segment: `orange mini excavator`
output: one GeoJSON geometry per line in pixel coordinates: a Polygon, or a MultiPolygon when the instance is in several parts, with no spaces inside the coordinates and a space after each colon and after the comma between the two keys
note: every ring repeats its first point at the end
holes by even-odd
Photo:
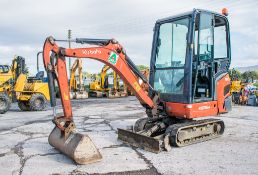
{"type": "Polygon", "coordinates": [[[194,9],[193,11],[176,16],[158,20],[155,25],[150,64],[150,72],[149,81],[144,77],[133,62],[127,55],[123,47],[115,39],[98,39],[78,38],[72,41],[78,43],[92,45],[92,47],[76,48],[67,49],[58,46],[57,43],[66,40],[56,40],[52,37],[47,38],[44,45],[44,63],[48,76],[51,99],[51,103],[54,108],[54,121],[55,127],[49,137],[49,143],[56,148],[70,157],[78,163],[83,164],[95,162],[101,159],[101,155],[88,136],[76,132],[69,95],[69,90],[65,57],[88,58],[97,60],[111,67],[118,74],[134,93],[146,111],[148,117],[139,119],[135,124],[132,131],[128,130],[118,129],[118,138],[123,141],[132,145],[157,153],[163,150],[169,150],[173,146],[183,146],[204,141],[215,138],[223,134],[224,130],[224,123],[222,120],[209,118],[202,119],[202,117],[213,116],[227,112],[231,109],[230,83],[228,72],[231,58],[229,25],[227,18],[227,11],[224,9],[222,14],[204,10],[194,9]],[[57,80],[60,90],[64,116],[56,116],[55,107],[55,103],[54,80],[57,80]],[[145,83],[147,83],[149,88],[147,93],[142,89],[139,83],[139,77],[145,83]]]}

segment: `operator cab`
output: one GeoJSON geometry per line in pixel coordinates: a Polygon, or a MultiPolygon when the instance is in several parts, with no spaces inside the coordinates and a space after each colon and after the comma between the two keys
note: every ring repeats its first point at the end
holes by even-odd
{"type": "Polygon", "coordinates": [[[0,65],[0,73],[8,73],[10,69],[10,66],[6,65],[0,65]]]}
{"type": "Polygon", "coordinates": [[[163,19],[157,21],[154,30],[154,34],[150,73],[150,83],[154,88],[155,90],[160,91],[161,99],[167,102],[184,103],[188,104],[209,101],[217,100],[217,94],[216,84],[219,79],[227,74],[229,67],[231,58],[230,51],[230,44],[229,25],[226,16],[217,13],[204,10],[195,9],[191,12],[176,16],[163,19]]]}

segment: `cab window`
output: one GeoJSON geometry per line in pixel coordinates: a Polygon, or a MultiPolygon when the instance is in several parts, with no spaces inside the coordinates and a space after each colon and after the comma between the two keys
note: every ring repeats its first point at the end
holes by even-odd
{"type": "Polygon", "coordinates": [[[189,18],[185,18],[183,19],[177,20],[167,23],[161,24],[159,31],[159,35],[157,43],[156,54],[155,72],[154,83],[154,89],[164,93],[183,94],[184,80],[184,69],[186,56],[187,40],[188,31],[189,23],[189,18]]]}
{"type": "Polygon", "coordinates": [[[214,59],[222,58],[226,58],[228,57],[227,48],[227,36],[226,27],[226,23],[225,19],[221,18],[215,16],[215,20],[214,35],[214,59]]]}

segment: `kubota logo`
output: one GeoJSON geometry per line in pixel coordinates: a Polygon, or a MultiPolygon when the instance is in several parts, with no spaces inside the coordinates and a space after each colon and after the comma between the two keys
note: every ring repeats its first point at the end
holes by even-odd
{"type": "Polygon", "coordinates": [[[210,109],[210,106],[201,106],[197,109],[200,110],[205,110],[210,109]]]}
{"type": "Polygon", "coordinates": [[[91,50],[84,50],[81,52],[85,55],[88,55],[101,54],[101,50],[95,49],[91,50]]]}

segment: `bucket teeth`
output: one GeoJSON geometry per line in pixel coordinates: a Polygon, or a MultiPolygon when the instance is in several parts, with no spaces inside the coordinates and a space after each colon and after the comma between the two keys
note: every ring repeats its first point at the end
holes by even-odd
{"type": "Polygon", "coordinates": [[[49,144],[57,149],[75,161],[76,163],[81,164],[87,164],[96,162],[101,160],[102,156],[88,135],[81,134],[76,132],[71,132],[69,136],[65,139],[64,135],[61,130],[57,127],[55,127],[52,131],[48,138],[49,144]]]}

